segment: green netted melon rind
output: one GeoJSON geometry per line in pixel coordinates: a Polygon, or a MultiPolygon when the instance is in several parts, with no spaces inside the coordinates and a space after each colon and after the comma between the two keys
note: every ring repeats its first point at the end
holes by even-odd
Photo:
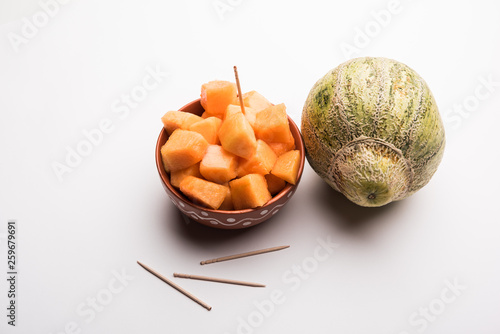
{"type": "Polygon", "coordinates": [[[387,201],[368,203],[356,198],[369,193],[369,189],[356,189],[375,185],[385,181],[390,183],[391,201],[406,198],[427,184],[437,169],[443,155],[445,144],[445,136],[443,124],[434,98],[427,84],[414,70],[399,62],[384,58],[363,57],[350,60],[330,71],[314,85],[309,94],[303,109],[301,129],[307,152],[307,158],[313,169],[335,189],[343,193],[354,202],[366,206],[379,206],[387,203],[387,201]],[[392,159],[396,164],[391,167],[386,163],[392,159]],[[345,152],[350,149],[352,156],[347,157],[345,152]],[[406,183],[398,186],[397,182],[406,183]]]}

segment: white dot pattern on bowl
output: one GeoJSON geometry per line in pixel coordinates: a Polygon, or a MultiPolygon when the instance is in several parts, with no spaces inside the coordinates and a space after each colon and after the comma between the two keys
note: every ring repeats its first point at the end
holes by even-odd
{"type": "Polygon", "coordinates": [[[202,223],[205,222],[210,224],[213,226],[238,226],[238,225],[247,227],[259,222],[262,218],[271,215],[275,215],[279,210],[286,203],[279,204],[269,209],[265,209],[259,212],[260,217],[253,218],[249,217],[239,219],[238,217],[232,217],[221,220],[210,216],[208,212],[201,210],[197,212],[190,209],[187,205],[180,201],[176,200],[171,200],[185,215],[194,220],[202,223]]]}

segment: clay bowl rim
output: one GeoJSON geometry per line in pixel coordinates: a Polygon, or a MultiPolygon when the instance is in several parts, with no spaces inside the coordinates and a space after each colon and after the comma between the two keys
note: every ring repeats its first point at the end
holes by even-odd
{"type": "MultiPolygon", "coordinates": [[[[162,182],[168,189],[172,193],[181,201],[185,204],[189,205],[199,210],[209,213],[233,215],[240,215],[254,212],[258,210],[261,210],[277,202],[298,186],[302,176],[305,164],[305,148],[301,133],[298,127],[288,114],[287,115],[291,132],[295,140],[295,149],[299,151],[301,156],[297,180],[295,185],[291,184],[287,182],[285,188],[275,195],[267,203],[260,207],[251,209],[235,210],[221,210],[204,207],[194,203],[185,197],[181,192],[171,185],[169,176],[164,168],[161,156],[161,148],[168,138],[168,135],[163,127],[158,137],[155,149],[155,157],[157,169],[162,182]]],[[[188,112],[190,109],[199,107],[203,110],[201,106],[200,99],[193,100],[179,109],[179,111],[188,112]]]]}

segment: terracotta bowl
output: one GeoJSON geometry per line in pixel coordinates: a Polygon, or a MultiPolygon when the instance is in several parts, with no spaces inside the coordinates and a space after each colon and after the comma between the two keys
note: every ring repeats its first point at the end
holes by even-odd
{"type": "MultiPolygon", "coordinates": [[[[297,183],[293,185],[287,183],[286,187],[263,206],[255,209],[235,210],[230,211],[209,209],[193,203],[178,190],[171,185],[169,175],[165,170],[163,164],[160,151],[168,138],[167,132],[162,128],[157,141],[155,156],[157,169],[164,188],[174,205],[183,213],[193,220],[208,226],[221,229],[241,229],[256,225],[265,221],[274,216],[285,205],[295,192],[301,178],[304,166],[305,156],[305,151],[304,144],[299,129],[290,117],[288,117],[291,132],[295,140],[296,148],[301,154],[301,160],[298,175],[297,183]]],[[[179,110],[195,114],[200,115],[205,111],[200,103],[200,98],[186,105],[179,110]]]]}

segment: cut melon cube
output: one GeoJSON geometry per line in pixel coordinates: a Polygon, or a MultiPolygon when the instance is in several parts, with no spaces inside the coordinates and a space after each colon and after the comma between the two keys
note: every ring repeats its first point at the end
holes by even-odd
{"type": "Polygon", "coordinates": [[[165,129],[170,136],[175,130],[179,128],[185,130],[187,130],[189,127],[191,125],[202,120],[201,117],[191,113],[179,111],[168,111],[161,119],[163,123],[165,129]]]}
{"type": "MultiPolygon", "coordinates": [[[[253,128],[254,128],[256,119],[257,111],[256,109],[249,107],[245,107],[244,110],[244,114],[247,119],[252,127],[253,128]]],[[[229,105],[226,110],[225,117],[224,115],[225,118],[235,113],[240,112],[241,112],[241,108],[239,104],[237,105],[229,105]]]]}
{"type": "Polygon", "coordinates": [[[268,144],[275,153],[279,156],[288,151],[296,149],[295,148],[295,141],[293,136],[290,131],[289,139],[285,142],[279,143],[281,142],[273,143],[268,143],[268,144]]]}
{"type": "Polygon", "coordinates": [[[236,84],[228,81],[215,80],[217,81],[211,81],[202,85],[201,90],[201,104],[207,113],[208,112],[211,116],[215,116],[222,118],[225,112],[228,105],[233,104],[237,101],[237,89],[236,84]]]}
{"type": "Polygon", "coordinates": [[[188,130],[194,131],[199,133],[206,139],[209,144],[219,144],[218,131],[222,122],[220,118],[214,117],[209,117],[204,119],[189,126],[188,130]]]}
{"type": "Polygon", "coordinates": [[[180,184],[180,189],[183,194],[196,204],[197,204],[213,209],[218,209],[221,205],[226,197],[227,191],[227,187],[223,185],[218,184],[199,178],[193,176],[189,176],[184,178],[180,184]]]}
{"type": "Polygon", "coordinates": [[[255,91],[251,91],[243,94],[243,99],[245,107],[249,107],[257,111],[257,112],[266,108],[272,106],[272,103],[270,102],[263,96],[259,93],[255,91]]]}
{"type": "Polygon", "coordinates": [[[223,202],[219,208],[219,210],[233,210],[234,208],[234,204],[233,206],[231,192],[230,188],[228,184],[225,184],[227,191],[226,196],[223,202]]]}
{"type": "Polygon", "coordinates": [[[218,145],[210,145],[207,150],[200,164],[200,172],[204,178],[210,181],[215,182],[220,184],[225,183],[233,179],[237,176],[237,172],[238,160],[237,156],[227,151],[222,147],[218,145]]]}
{"type": "Polygon", "coordinates": [[[250,107],[245,107],[245,112],[244,114],[248,121],[252,127],[253,129],[255,126],[257,112],[257,110],[250,107]]]}
{"type": "Polygon", "coordinates": [[[231,104],[229,105],[228,105],[224,114],[223,119],[229,118],[230,117],[235,114],[243,112],[241,111],[241,107],[239,105],[231,104]]]}
{"type": "Polygon", "coordinates": [[[283,189],[284,189],[286,185],[286,181],[272,174],[267,174],[265,176],[267,183],[269,192],[273,195],[277,194],[278,193],[283,189]]]}
{"type": "Polygon", "coordinates": [[[297,180],[299,166],[301,160],[300,151],[296,150],[292,150],[285,153],[278,157],[274,166],[271,171],[271,175],[272,174],[292,184],[295,184],[297,180]]]}
{"type": "Polygon", "coordinates": [[[176,171],[170,173],[170,181],[171,185],[177,188],[179,188],[182,181],[185,177],[189,176],[193,176],[201,178],[202,176],[199,170],[199,163],[197,163],[185,169],[184,169],[176,171]]]}
{"type": "Polygon", "coordinates": [[[268,143],[268,144],[278,157],[283,154],[295,148],[295,145],[290,146],[289,144],[285,143],[268,143]]]}
{"type": "Polygon", "coordinates": [[[257,140],[257,145],[255,153],[250,159],[241,159],[238,168],[238,176],[243,176],[247,174],[260,174],[264,175],[269,173],[273,167],[277,159],[277,156],[274,152],[265,142],[261,140],[257,140]]]}
{"type": "Polygon", "coordinates": [[[173,172],[187,168],[201,161],[209,145],[209,144],[202,135],[196,132],[187,130],[177,129],[171,135],[161,149],[162,160],[166,171],[169,172],[173,172]]]}
{"type": "Polygon", "coordinates": [[[266,180],[264,176],[260,174],[248,174],[240,178],[235,179],[229,182],[234,209],[239,210],[260,207],[267,203],[272,197],[268,189],[266,180]]]}
{"type": "Polygon", "coordinates": [[[229,152],[243,158],[250,159],[255,152],[257,144],[255,134],[251,126],[246,118],[240,110],[239,112],[235,112],[223,120],[222,124],[219,130],[219,137],[222,147],[229,152]]]}
{"type": "Polygon", "coordinates": [[[288,119],[286,112],[286,108],[284,104],[277,104],[279,105],[272,106],[258,112],[256,116],[255,126],[254,126],[256,137],[269,143],[274,142],[279,142],[283,143],[289,141],[290,136],[291,134],[289,126],[288,119]]]}

